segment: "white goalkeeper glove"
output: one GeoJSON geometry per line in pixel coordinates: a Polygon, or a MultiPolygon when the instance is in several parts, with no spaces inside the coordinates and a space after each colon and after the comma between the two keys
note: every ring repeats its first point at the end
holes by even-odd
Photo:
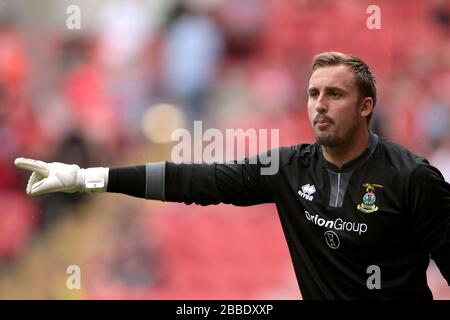
{"type": "Polygon", "coordinates": [[[106,191],[108,179],[109,168],[100,167],[92,168],[82,169],[76,164],[71,165],[58,162],[47,163],[42,161],[24,158],[17,158],[14,163],[19,168],[32,171],[26,189],[27,194],[32,196],[55,192],[64,192],[68,193],[79,192],[102,192],[106,191]]]}

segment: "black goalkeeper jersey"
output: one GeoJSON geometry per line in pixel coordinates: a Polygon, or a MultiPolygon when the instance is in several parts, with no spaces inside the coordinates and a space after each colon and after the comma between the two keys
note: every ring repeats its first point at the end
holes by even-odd
{"type": "Polygon", "coordinates": [[[319,144],[303,144],[279,149],[279,171],[273,175],[261,175],[261,165],[249,159],[244,163],[212,164],[176,164],[168,162],[146,165],[146,188],[144,197],[148,198],[204,205],[223,203],[244,206],[275,202],[290,252],[303,299],[432,299],[432,294],[427,284],[426,272],[431,256],[448,282],[450,282],[450,185],[445,182],[440,172],[426,161],[402,147],[371,134],[368,147],[359,157],[339,169],[324,159],[319,144]],[[378,272],[380,283],[374,286],[370,285],[374,272],[378,272]]]}

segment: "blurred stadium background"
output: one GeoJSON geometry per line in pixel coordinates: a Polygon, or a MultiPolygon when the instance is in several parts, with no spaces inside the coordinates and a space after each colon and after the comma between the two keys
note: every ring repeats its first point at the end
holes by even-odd
{"type": "MultiPolygon", "coordinates": [[[[46,0],[36,1],[0,0],[0,299],[296,299],[301,298],[274,205],[239,208],[222,205],[206,207],[159,203],[114,194],[76,195],[57,194],[33,198],[26,197],[24,190],[28,176],[13,166],[14,157],[23,156],[50,161],[77,163],[81,166],[122,166],[169,159],[171,150],[170,133],[177,127],[189,127],[193,119],[203,120],[205,128],[279,128],[281,145],[314,141],[306,116],[306,88],[312,56],[318,52],[332,50],[354,53],[367,61],[377,75],[379,96],[373,128],[376,132],[425,156],[450,179],[450,1],[362,0],[203,0],[191,1],[157,0],[140,1],[46,0]],[[67,290],[65,270],[70,264],[81,267],[81,290],[67,290]],[[381,31],[366,28],[367,8],[371,3],[381,7],[381,31]],[[66,25],[68,5],[78,5],[81,10],[81,30],[69,30],[66,25]]],[[[450,299],[450,290],[434,265],[427,271],[435,299],[450,299]]]]}

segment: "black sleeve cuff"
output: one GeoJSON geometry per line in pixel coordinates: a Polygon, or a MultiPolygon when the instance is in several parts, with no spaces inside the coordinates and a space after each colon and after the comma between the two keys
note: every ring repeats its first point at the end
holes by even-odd
{"type": "Polygon", "coordinates": [[[146,190],[146,165],[141,165],[139,166],[126,167],[114,168],[110,168],[108,178],[107,192],[120,193],[130,195],[136,197],[144,198],[146,190]]]}

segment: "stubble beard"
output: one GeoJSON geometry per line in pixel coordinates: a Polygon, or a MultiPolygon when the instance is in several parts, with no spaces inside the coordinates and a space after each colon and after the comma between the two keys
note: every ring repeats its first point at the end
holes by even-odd
{"type": "MultiPolygon", "coordinates": [[[[340,148],[350,146],[353,142],[353,138],[357,134],[358,130],[358,124],[357,119],[352,119],[346,123],[349,125],[344,129],[344,133],[340,135],[337,134],[336,130],[332,130],[329,132],[315,132],[316,140],[319,145],[330,148],[340,148]]],[[[337,124],[335,123],[332,125],[334,126],[337,124]]]]}

